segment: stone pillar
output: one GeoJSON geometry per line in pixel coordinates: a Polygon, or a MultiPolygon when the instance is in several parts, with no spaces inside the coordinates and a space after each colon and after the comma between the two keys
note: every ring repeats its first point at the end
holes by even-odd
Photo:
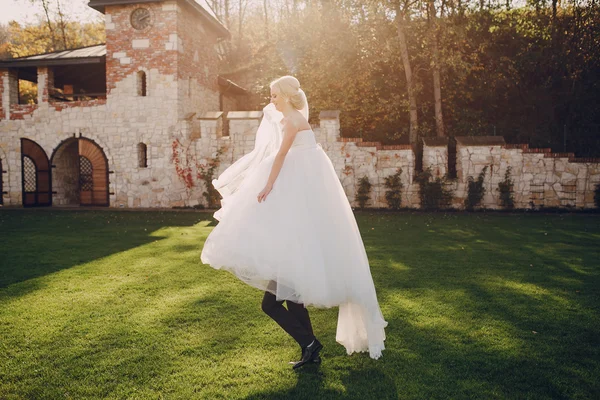
{"type": "Polygon", "coordinates": [[[196,119],[200,122],[200,137],[205,138],[209,138],[212,140],[217,140],[222,137],[223,127],[223,117],[222,119],[223,112],[219,111],[213,112],[206,112],[196,119]]]}
{"type": "Polygon", "coordinates": [[[18,76],[17,72],[7,69],[0,69],[0,97],[1,101],[0,114],[0,119],[10,119],[10,114],[11,104],[19,104],[18,76]]]}
{"type": "Polygon", "coordinates": [[[340,122],[339,118],[340,112],[339,110],[332,110],[328,111],[321,111],[319,115],[320,120],[321,136],[320,140],[322,140],[327,143],[337,142],[340,137],[340,122]]]}
{"type": "Polygon", "coordinates": [[[423,139],[423,150],[422,165],[423,171],[430,167],[433,177],[442,177],[448,172],[448,137],[427,137],[423,139]]]}
{"type": "Polygon", "coordinates": [[[5,84],[4,82],[5,76],[9,75],[8,74],[8,70],[6,69],[0,69],[0,120],[2,120],[6,119],[5,107],[6,108],[10,107],[9,106],[8,101],[7,101],[5,106],[4,93],[5,84]]]}
{"type": "Polygon", "coordinates": [[[502,148],[506,143],[502,136],[455,136],[457,144],[456,151],[456,164],[457,176],[460,182],[467,183],[469,175],[476,179],[478,175],[484,166],[492,164],[499,166],[500,164],[499,160],[502,148]]]}
{"type": "Polygon", "coordinates": [[[44,103],[48,103],[51,91],[54,89],[54,79],[53,70],[49,67],[38,67],[37,71],[38,77],[38,105],[44,103]]]}
{"type": "Polygon", "coordinates": [[[230,111],[227,115],[229,126],[230,145],[232,146],[232,151],[233,159],[236,160],[240,158],[254,149],[256,134],[261,119],[263,115],[262,111],[230,111]]]}

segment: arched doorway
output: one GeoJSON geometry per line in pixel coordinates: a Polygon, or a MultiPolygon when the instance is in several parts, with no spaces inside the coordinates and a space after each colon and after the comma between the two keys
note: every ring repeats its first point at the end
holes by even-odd
{"type": "Polygon", "coordinates": [[[3,195],[5,194],[3,190],[3,180],[4,172],[5,172],[3,169],[2,158],[0,158],[0,205],[3,205],[3,195]]]}
{"type": "Polygon", "coordinates": [[[108,160],[101,147],[91,140],[86,138],[79,138],[79,145],[80,185],[80,200],[82,205],[109,206],[109,179],[108,160]]]}
{"type": "Polygon", "coordinates": [[[51,157],[53,190],[53,205],[58,206],[76,206],[80,205],[79,182],[79,146],[77,138],[73,137],[62,141],[54,151],[51,157]]]}
{"type": "Polygon", "coordinates": [[[27,207],[44,206],[49,206],[52,204],[50,164],[47,156],[42,147],[30,139],[22,138],[21,143],[22,175],[22,196],[23,206],[27,207]]]}
{"type": "Polygon", "coordinates": [[[92,140],[85,138],[77,138],[73,137],[61,142],[52,155],[53,174],[55,205],[109,206],[109,198],[108,161],[101,147],[92,140]]]}

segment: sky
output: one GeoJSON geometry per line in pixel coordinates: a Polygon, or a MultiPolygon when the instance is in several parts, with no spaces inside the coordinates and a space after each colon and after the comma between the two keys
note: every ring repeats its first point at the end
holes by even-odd
{"type": "MultiPolygon", "coordinates": [[[[10,20],[15,20],[21,23],[33,23],[37,21],[38,16],[44,16],[44,11],[41,5],[41,0],[35,0],[33,5],[31,0],[0,0],[0,24],[7,24],[10,20]]],[[[88,21],[92,21],[102,16],[102,14],[87,6],[88,0],[62,0],[61,5],[63,13],[69,15],[69,19],[78,20],[83,22],[88,21]]],[[[51,6],[51,10],[56,10],[56,0],[49,0],[51,6]]]]}

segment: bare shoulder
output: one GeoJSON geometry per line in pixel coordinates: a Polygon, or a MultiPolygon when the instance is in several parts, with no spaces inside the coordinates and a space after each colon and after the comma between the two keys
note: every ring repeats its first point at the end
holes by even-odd
{"type": "Polygon", "coordinates": [[[290,134],[294,134],[298,132],[298,128],[297,127],[291,119],[285,119],[285,118],[281,121],[282,123],[282,129],[284,133],[290,134]]]}
{"type": "Polygon", "coordinates": [[[293,113],[288,117],[289,119],[297,129],[299,131],[312,129],[309,123],[299,111],[297,111],[293,113]]]}

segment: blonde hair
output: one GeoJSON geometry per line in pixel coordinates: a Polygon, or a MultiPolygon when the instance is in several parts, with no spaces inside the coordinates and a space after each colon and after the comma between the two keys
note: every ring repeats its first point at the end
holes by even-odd
{"type": "Polygon", "coordinates": [[[287,75],[279,78],[271,82],[270,85],[271,88],[277,87],[281,94],[281,96],[289,100],[290,104],[297,110],[302,110],[305,105],[305,99],[300,90],[300,83],[295,77],[287,75]]]}

